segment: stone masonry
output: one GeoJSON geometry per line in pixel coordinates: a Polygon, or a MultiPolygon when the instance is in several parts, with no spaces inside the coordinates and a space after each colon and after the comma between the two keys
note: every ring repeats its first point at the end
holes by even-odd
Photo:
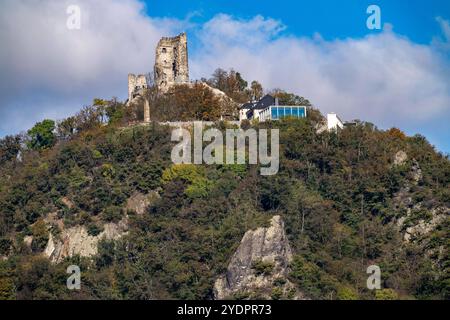
{"type": "Polygon", "coordinates": [[[150,122],[150,108],[149,103],[144,94],[145,90],[149,87],[147,79],[145,75],[140,75],[128,74],[128,102],[129,104],[138,102],[144,100],[144,122],[150,122]]]}
{"type": "Polygon", "coordinates": [[[140,91],[141,90],[146,89],[148,86],[147,80],[145,75],[141,75],[129,74],[128,77],[128,98],[130,102],[134,97],[134,94],[140,91]]]}
{"type": "Polygon", "coordinates": [[[187,37],[185,32],[175,37],[163,37],[159,42],[156,48],[156,54],[154,72],[155,83],[161,92],[166,92],[172,85],[189,83],[188,53],[187,46],[187,37]]]}

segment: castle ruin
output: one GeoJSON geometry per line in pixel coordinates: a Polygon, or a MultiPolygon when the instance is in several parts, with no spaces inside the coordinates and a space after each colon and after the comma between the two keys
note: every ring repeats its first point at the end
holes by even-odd
{"type": "Polygon", "coordinates": [[[182,33],[175,37],[163,37],[158,43],[156,50],[156,54],[154,70],[154,79],[156,85],[161,92],[166,92],[173,84],[184,84],[189,83],[188,53],[187,46],[187,38],[186,33],[182,33]]]}
{"type": "Polygon", "coordinates": [[[148,81],[146,75],[140,75],[128,74],[128,103],[138,100],[144,100],[144,122],[150,122],[150,110],[149,101],[145,97],[145,91],[149,86],[148,81]]]}
{"type": "MultiPolygon", "coordinates": [[[[170,87],[176,84],[189,84],[189,78],[188,57],[187,48],[187,38],[186,33],[182,33],[175,37],[164,37],[157,43],[154,70],[154,83],[160,93],[166,93],[170,87]]],[[[150,109],[149,102],[145,96],[146,90],[150,88],[152,81],[145,75],[128,74],[128,103],[143,104],[144,108],[144,122],[150,122],[150,109]]]]}
{"type": "Polygon", "coordinates": [[[148,88],[148,84],[147,79],[145,75],[141,75],[129,74],[128,77],[128,98],[130,102],[138,92],[145,90],[144,89],[148,88]]]}

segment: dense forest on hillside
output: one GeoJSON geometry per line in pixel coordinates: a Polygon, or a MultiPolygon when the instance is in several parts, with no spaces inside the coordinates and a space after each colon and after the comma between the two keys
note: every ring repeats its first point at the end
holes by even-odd
{"type": "MultiPolygon", "coordinates": [[[[398,129],[380,130],[370,123],[359,122],[338,132],[316,132],[322,117],[317,110],[310,108],[306,119],[285,119],[279,122],[244,123],[245,128],[280,128],[280,170],[276,176],[260,176],[258,165],[173,165],[170,158],[172,147],[170,128],[154,122],[148,125],[123,126],[131,111],[121,102],[96,100],[92,107],[85,108],[77,115],[56,124],[50,120],[39,123],[26,134],[0,139],[0,256],[0,299],[211,299],[214,280],[226,270],[230,258],[247,230],[266,225],[271,217],[277,214],[283,217],[294,255],[289,279],[311,299],[450,299],[449,254],[449,216],[431,231],[404,241],[405,228],[432,220],[433,208],[450,207],[450,165],[448,157],[438,153],[420,134],[409,138],[398,129]],[[44,218],[53,213],[66,227],[84,225],[93,236],[100,233],[105,223],[117,222],[127,216],[128,232],[118,240],[100,242],[98,254],[92,259],[74,256],[54,265],[43,255],[50,233],[56,238],[61,231],[44,218]],[[143,194],[157,192],[158,196],[142,215],[126,209],[127,200],[136,192],[143,194]],[[80,265],[82,272],[82,290],[69,291],[66,287],[66,267],[73,264],[80,265]],[[383,290],[371,291],[366,288],[366,267],[372,264],[380,265],[383,290]],[[400,151],[407,153],[408,159],[400,164],[394,164],[395,155],[400,151]],[[420,166],[421,176],[415,184],[410,172],[420,166]],[[405,205],[398,197],[406,191],[412,202],[405,205]],[[28,236],[33,236],[30,246],[23,241],[28,236]],[[397,223],[402,217],[406,218],[401,226],[397,223]]],[[[223,130],[229,126],[225,121],[216,125],[223,130]]]]}

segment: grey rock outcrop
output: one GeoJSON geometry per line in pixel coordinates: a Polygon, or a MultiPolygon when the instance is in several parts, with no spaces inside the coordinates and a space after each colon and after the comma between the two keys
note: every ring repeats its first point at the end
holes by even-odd
{"type": "MultiPolygon", "coordinates": [[[[444,206],[437,206],[426,210],[430,212],[430,218],[426,220],[424,219],[414,219],[417,211],[425,210],[422,202],[414,203],[413,199],[413,195],[411,191],[413,186],[417,186],[423,178],[423,174],[417,159],[411,159],[411,168],[408,174],[408,180],[404,186],[395,194],[394,199],[395,206],[398,211],[404,210],[405,214],[397,219],[396,224],[399,230],[403,232],[403,238],[404,242],[416,242],[433,231],[449,217],[450,209],[444,206]],[[412,219],[414,220],[414,224],[407,223],[412,219]]],[[[403,151],[398,151],[394,158],[394,165],[403,165],[408,159],[408,155],[403,151]]]]}
{"type": "Polygon", "coordinates": [[[148,194],[144,194],[137,192],[136,192],[127,200],[126,209],[129,210],[133,211],[140,215],[144,214],[148,206],[155,200],[161,197],[159,195],[157,191],[152,191],[148,194]]]}
{"type": "Polygon", "coordinates": [[[399,150],[394,157],[394,166],[397,166],[402,165],[407,161],[408,157],[405,151],[399,150]]]}
{"type": "MultiPolygon", "coordinates": [[[[411,159],[411,164],[412,162],[410,173],[409,171],[409,176],[413,184],[417,184],[422,178],[422,171],[418,162],[416,159],[411,159]]],[[[408,157],[407,153],[402,150],[400,150],[395,154],[393,164],[395,166],[399,166],[403,165],[408,161],[408,157]]]]}
{"type": "MultiPolygon", "coordinates": [[[[426,221],[422,219],[420,220],[413,226],[406,228],[404,236],[404,241],[409,242],[422,236],[428,235],[431,232],[436,229],[437,226],[444,222],[448,218],[450,214],[450,209],[443,207],[439,207],[431,210],[432,217],[430,220],[426,221]]],[[[399,225],[401,228],[405,220],[399,220],[399,225]]]]}
{"type": "Polygon", "coordinates": [[[88,234],[87,229],[83,226],[77,226],[63,230],[61,234],[57,238],[52,235],[52,233],[49,233],[49,239],[46,247],[43,254],[48,257],[53,263],[58,263],[62,261],[67,257],[71,257],[77,255],[81,257],[92,257],[97,253],[98,249],[97,247],[99,242],[103,239],[110,240],[116,240],[123,236],[126,232],[127,227],[126,222],[122,220],[118,224],[110,223],[104,225],[104,229],[98,236],[92,236],[88,234]]]}
{"type": "Polygon", "coordinates": [[[33,236],[25,236],[23,240],[24,244],[29,248],[31,248],[32,243],[33,239],[33,236]]]}
{"type": "Polygon", "coordinates": [[[292,259],[292,255],[290,246],[284,230],[284,222],[280,216],[274,216],[271,220],[271,225],[267,228],[260,228],[246,232],[237,250],[230,261],[226,274],[220,277],[215,283],[214,289],[215,299],[222,299],[232,298],[238,296],[243,297],[268,299],[273,298],[275,293],[281,298],[301,299],[302,295],[297,292],[294,285],[287,279],[289,264],[292,259]],[[266,267],[266,272],[258,272],[257,267],[254,266],[258,264],[266,267]]]}
{"type": "Polygon", "coordinates": [[[418,162],[416,161],[418,160],[413,159],[412,164],[410,175],[411,179],[412,179],[413,183],[417,185],[422,179],[423,177],[422,171],[418,162]]]}

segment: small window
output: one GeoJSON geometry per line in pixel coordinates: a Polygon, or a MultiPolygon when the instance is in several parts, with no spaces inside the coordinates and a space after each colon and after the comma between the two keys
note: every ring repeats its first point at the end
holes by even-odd
{"type": "Polygon", "coordinates": [[[162,48],[162,53],[166,53],[167,51],[167,49],[166,48],[162,48]]]}

